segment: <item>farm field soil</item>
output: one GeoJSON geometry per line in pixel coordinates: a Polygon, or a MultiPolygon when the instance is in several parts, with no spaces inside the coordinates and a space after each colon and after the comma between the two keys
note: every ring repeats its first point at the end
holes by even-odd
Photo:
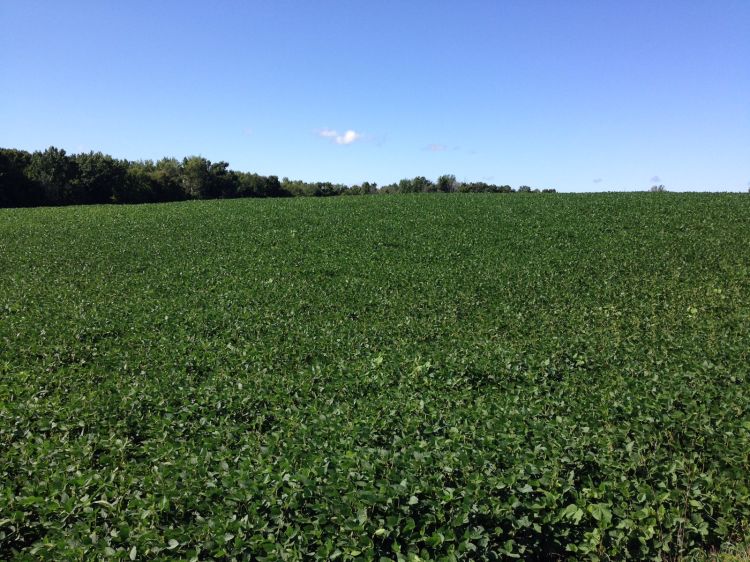
{"type": "Polygon", "coordinates": [[[515,196],[430,195],[215,201],[152,205],[0,210],[0,559],[474,560],[533,559],[671,559],[741,540],[750,530],[750,199],[742,195],[615,194],[515,196]]]}

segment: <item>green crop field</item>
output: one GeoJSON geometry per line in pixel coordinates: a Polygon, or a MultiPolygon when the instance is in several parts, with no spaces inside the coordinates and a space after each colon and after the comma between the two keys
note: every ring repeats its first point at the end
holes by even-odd
{"type": "Polygon", "coordinates": [[[135,206],[104,206],[0,210],[0,559],[474,560],[674,559],[740,542],[750,534],[750,197],[742,195],[601,194],[597,195],[430,195],[215,201],[135,206]]]}

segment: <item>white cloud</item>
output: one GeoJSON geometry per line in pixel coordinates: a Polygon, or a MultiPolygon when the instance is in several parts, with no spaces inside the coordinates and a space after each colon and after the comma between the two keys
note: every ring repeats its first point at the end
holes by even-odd
{"type": "Polygon", "coordinates": [[[352,143],[361,138],[361,134],[353,130],[347,130],[344,134],[335,137],[335,143],[342,145],[347,145],[352,143]]]}
{"type": "Polygon", "coordinates": [[[654,183],[658,183],[662,181],[660,177],[657,175],[655,175],[650,178],[650,181],[654,183]]]}
{"type": "Polygon", "coordinates": [[[348,145],[362,138],[362,134],[354,130],[349,129],[340,134],[338,131],[330,129],[323,129],[318,131],[318,136],[331,139],[338,145],[348,145]]]}

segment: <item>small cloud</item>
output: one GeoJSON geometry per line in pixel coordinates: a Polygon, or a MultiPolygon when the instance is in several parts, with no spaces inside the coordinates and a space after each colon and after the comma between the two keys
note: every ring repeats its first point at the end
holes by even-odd
{"type": "Polygon", "coordinates": [[[247,127],[243,129],[243,134],[246,136],[250,136],[253,134],[253,130],[251,128],[247,127]]]}
{"type": "Polygon", "coordinates": [[[495,177],[494,175],[491,175],[487,176],[482,176],[482,180],[486,182],[492,181],[496,178],[495,177]]]}
{"type": "Polygon", "coordinates": [[[351,144],[362,137],[361,134],[353,130],[348,130],[342,135],[336,136],[335,139],[336,144],[345,145],[351,144]]]}
{"type": "Polygon", "coordinates": [[[362,138],[362,134],[353,130],[347,130],[342,134],[335,130],[329,129],[322,129],[317,132],[319,137],[332,139],[336,144],[343,145],[348,145],[362,138]]]}
{"type": "Polygon", "coordinates": [[[446,145],[435,143],[426,146],[424,149],[425,150],[432,152],[442,152],[447,150],[448,148],[446,145]]]}
{"type": "Polygon", "coordinates": [[[594,180],[593,178],[593,183],[598,184],[602,182],[604,180],[601,178],[595,178],[594,180]]]}
{"type": "Polygon", "coordinates": [[[650,177],[650,181],[653,183],[659,183],[662,181],[660,177],[657,175],[650,177]]]}

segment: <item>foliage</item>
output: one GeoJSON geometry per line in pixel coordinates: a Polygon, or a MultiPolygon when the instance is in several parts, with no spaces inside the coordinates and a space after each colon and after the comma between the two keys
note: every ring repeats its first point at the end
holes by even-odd
{"type": "Polygon", "coordinates": [[[113,199],[112,187],[125,183],[128,168],[121,162],[99,152],[95,153],[91,152],[87,154],[78,154],[72,158],[76,171],[75,176],[71,179],[70,200],[76,202],[84,204],[93,203],[107,203],[113,199]]]}
{"type": "Polygon", "coordinates": [[[71,200],[71,184],[78,174],[75,160],[68,157],[65,150],[49,146],[48,150],[35,152],[30,155],[29,163],[24,172],[29,181],[40,187],[45,201],[51,204],[62,204],[76,202],[71,200]]]}
{"type": "Polygon", "coordinates": [[[457,191],[459,183],[457,181],[455,175],[448,174],[438,177],[436,184],[436,190],[440,192],[444,192],[448,193],[457,191]]]}
{"type": "Polygon", "coordinates": [[[26,176],[25,172],[31,161],[31,156],[28,152],[12,149],[0,149],[0,207],[14,207],[31,205],[42,197],[41,190],[26,176]]]}
{"type": "MultiPolygon", "coordinates": [[[[462,184],[452,175],[443,175],[434,183],[422,176],[403,180],[379,190],[377,184],[368,182],[353,186],[328,182],[309,182],[256,174],[231,170],[227,162],[213,162],[201,156],[189,156],[180,161],[173,158],[164,158],[156,162],[119,160],[99,152],[84,153],[68,156],[64,150],[51,147],[46,150],[32,153],[13,149],[0,149],[0,207],[14,207],[103,203],[134,203],[180,201],[186,199],[213,199],[217,198],[306,196],[323,197],[342,195],[367,195],[379,193],[472,192],[512,192],[511,186],[497,186],[484,183],[462,184]]],[[[543,192],[555,192],[546,188],[543,192]]]]}
{"type": "Polygon", "coordinates": [[[738,195],[613,195],[465,196],[458,195],[220,200],[148,206],[104,206],[0,210],[0,559],[32,560],[127,559],[347,560],[660,559],[716,549],[724,542],[739,542],[750,523],[750,245],[750,198],[738,195]]]}

